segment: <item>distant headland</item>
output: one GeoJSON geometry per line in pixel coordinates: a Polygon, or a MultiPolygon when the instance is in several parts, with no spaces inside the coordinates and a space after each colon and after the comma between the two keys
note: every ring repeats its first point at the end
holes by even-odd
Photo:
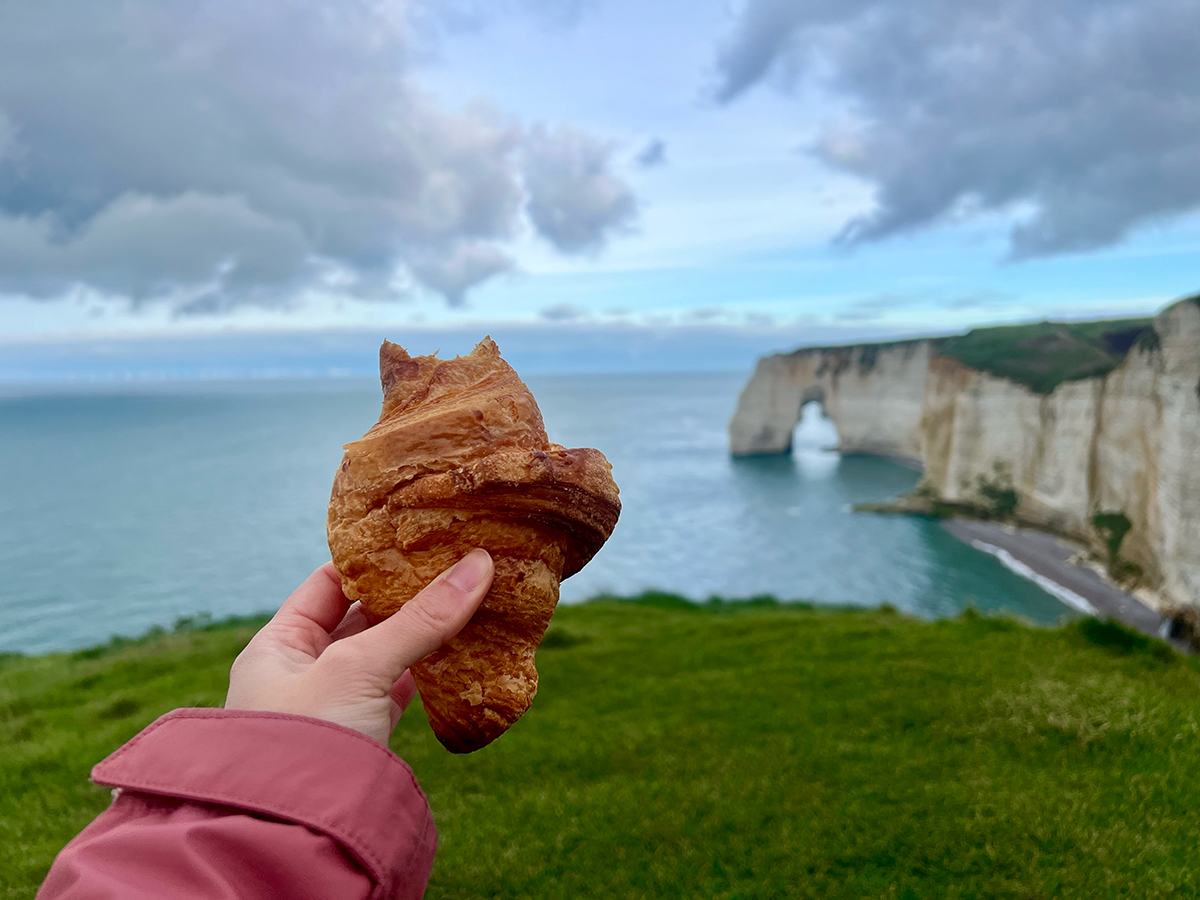
{"type": "Polygon", "coordinates": [[[1112,576],[1160,609],[1200,606],[1200,301],[1200,295],[1172,303],[1153,318],[1076,323],[1053,322],[977,329],[955,337],[833,347],[814,347],[762,358],[742,393],[728,432],[734,456],[788,453],[803,405],[816,400],[838,428],[840,452],[888,455],[919,463],[924,473],[916,490],[902,501],[909,509],[940,514],[966,513],[1050,530],[1084,544],[1105,561],[1112,576]]]}

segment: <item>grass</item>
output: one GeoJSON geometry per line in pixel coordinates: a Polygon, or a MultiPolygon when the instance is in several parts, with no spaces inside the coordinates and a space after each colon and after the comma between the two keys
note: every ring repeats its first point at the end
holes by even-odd
{"type": "Polygon", "coordinates": [[[974,329],[964,335],[946,339],[939,348],[939,354],[957,359],[969,367],[1023,384],[1038,393],[1048,393],[1064,382],[1105,375],[1119,365],[1131,347],[1141,339],[1145,345],[1147,335],[1153,335],[1150,318],[1073,323],[1042,323],[974,329]]]}
{"type": "MultiPolygon", "coordinates": [[[[1113,624],[1089,620],[1054,631],[973,615],[929,624],[887,610],[861,611],[782,606],[765,597],[745,606],[721,602],[693,606],[665,593],[627,602],[608,599],[559,611],[538,660],[543,686],[532,711],[496,744],[468,757],[442,751],[415,707],[401,724],[392,746],[411,763],[435,808],[442,840],[429,898],[1106,897],[1167,897],[1200,892],[1195,856],[1200,760],[1197,662],[1113,624]]],[[[112,644],[98,650],[0,661],[0,898],[30,898],[58,848],[108,804],[108,792],[86,783],[88,768],[158,715],[179,705],[218,705],[224,693],[229,663],[254,630],[247,622],[112,644]]]]}

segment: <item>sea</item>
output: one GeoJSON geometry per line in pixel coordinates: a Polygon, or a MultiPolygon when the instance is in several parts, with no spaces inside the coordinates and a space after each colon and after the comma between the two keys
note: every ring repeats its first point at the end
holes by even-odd
{"type": "MultiPolygon", "coordinates": [[[[373,379],[317,378],[0,386],[0,652],[32,653],[96,645],[115,635],[132,636],[191,617],[221,617],[272,611],[309,572],[329,558],[324,529],[326,503],[343,444],[360,436],[378,417],[381,390],[373,379]]],[[[551,439],[564,445],[597,447],[608,456],[621,491],[622,513],[613,537],[583,571],[562,584],[562,602],[575,604],[602,593],[627,595],[655,588],[701,601],[712,596],[740,598],[769,594],[785,600],[866,607],[885,605],[925,618],[953,616],[970,606],[1049,624],[1072,614],[1068,607],[988,554],[960,542],[932,520],[852,512],[854,502],[885,500],[913,487],[920,473],[888,459],[836,453],[837,431],[814,404],[806,408],[791,456],[738,459],[729,456],[726,431],[745,373],[535,375],[526,379],[540,404],[551,439]]]]}

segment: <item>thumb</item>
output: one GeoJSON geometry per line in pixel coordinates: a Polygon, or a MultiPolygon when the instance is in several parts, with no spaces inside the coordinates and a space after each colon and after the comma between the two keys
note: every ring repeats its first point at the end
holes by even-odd
{"type": "Polygon", "coordinates": [[[352,645],[360,666],[391,685],[400,678],[409,666],[431,653],[461,630],[476,611],[490,587],[494,572],[493,562],[486,550],[476,549],[440,575],[389,618],[339,643],[352,645]]]}

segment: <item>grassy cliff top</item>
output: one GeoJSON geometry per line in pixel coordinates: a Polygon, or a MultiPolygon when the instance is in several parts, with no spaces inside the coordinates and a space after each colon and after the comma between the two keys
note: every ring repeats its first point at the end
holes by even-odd
{"type": "Polygon", "coordinates": [[[1103,321],[1062,323],[1050,322],[974,329],[964,335],[945,339],[938,348],[938,354],[956,359],[969,367],[1017,382],[1038,393],[1048,393],[1064,382],[1106,375],[1120,364],[1131,347],[1149,331],[1152,321],[1149,317],[1103,321]]]}
{"type": "MultiPolygon", "coordinates": [[[[839,354],[835,372],[848,368],[857,360],[860,370],[871,369],[879,352],[930,342],[936,355],[953,358],[972,368],[1022,384],[1037,393],[1048,393],[1064,382],[1106,375],[1120,364],[1131,347],[1140,342],[1152,342],[1157,338],[1151,328],[1153,318],[1130,318],[1087,322],[1050,322],[978,328],[960,336],[910,339],[853,345],[823,346],[796,349],[789,356],[817,352],[839,354]],[[856,358],[853,351],[861,351],[856,358]]],[[[1200,295],[1191,299],[1200,304],[1200,295]]]]}
{"type": "MultiPolygon", "coordinates": [[[[880,351],[929,343],[936,354],[958,360],[971,368],[1005,378],[1027,387],[1036,393],[1049,393],[1062,383],[1106,375],[1119,365],[1133,346],[1150,349],[1158,346],[1158,335],[1152,329],[1153,317],[1144,317],[1082,322],[1044,322],[1018,325],[977,328],[959,336],[918,338],[848,345],[801,347],[785,355],[795,356],[810,353],[836,353],[835,375],[857,361],[860,368],[869,371],[880,351]]],[[[1200,293],[1175,302],[1200,305],[1200,293]]]]}
{"type": "MultiPolygon", "coordinates": [[[[1195,856],[1200,760],[1196,707],[1200,678],[1196,659],[1179,657],[1164,645],[1090,619],[1056,630],[973,616],[928,623],[883,610],[839,611],[758,603],[692,606],[668,595],[561,608],[538,655],[541,689],[530,713],[494,745],[466,757],[450,755],[434,740],[418,704],[405,716],[391,744],[417,773],[436,814],[442,842],[427,897],[555,898],[798,897],[1173,897],[1200,893],[1195,856]]],[[[87,783],[89,767],[171,707],[220,705],[231,663],[258,623],[241,623],[73,653],[0,659],[0,898],[31,898],[58,848],[109,804],[109,791],[87,783]]]]}

